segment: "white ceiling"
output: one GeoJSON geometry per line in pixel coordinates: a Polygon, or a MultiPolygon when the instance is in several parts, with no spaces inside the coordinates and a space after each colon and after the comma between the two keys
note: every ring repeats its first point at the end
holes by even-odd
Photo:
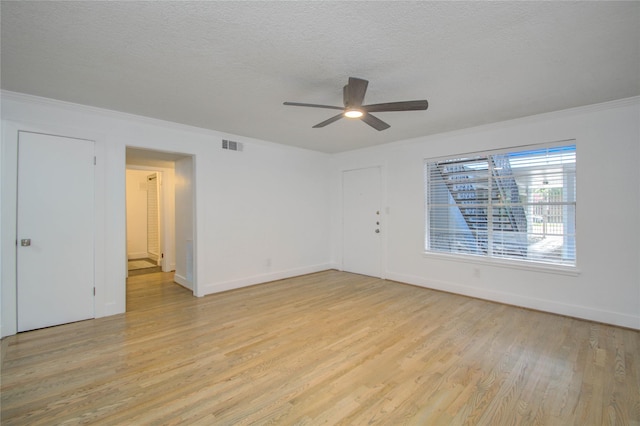
{"type": "Polygon", "coordinates": [[[551,111],[640,95],[640,2],[326,2],[322,1],[268,2],[142,2],[15,2],[1,1],[1,85],[3,89],[116,110],[326,152],[337,152],[551,111]],[[430,105],[427,111],[376,113],[392,127],[379,133],[362,122],[344,119],[319,130],[310,127],[336,114],[331,110],[282,106],[283,101],[342,105],[342,88],[350,75],[370,80],[365,104],[428,98],[430,105]]]}

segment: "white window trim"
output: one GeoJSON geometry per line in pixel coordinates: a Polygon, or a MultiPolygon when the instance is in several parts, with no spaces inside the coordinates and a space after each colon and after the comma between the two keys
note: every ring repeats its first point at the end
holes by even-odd
{"type": "MultiPolygon", "coordinates": [[[[431,251],[425,250],[426,241],[423,240],[422,257],[430,259],[452,261],[459,263],[466,263],[505,268],[547,273],[570,276],[578,276],[582,273],[578,266],[577,259],[575,265],[564,265],[508,258],[502,258],[470,254],[461,254],[431,251]]],[[[477,156],[503,154],[509,153],[519,150],[552,148],[565,145],[577,145],[575,138],[545,143],[520,145],[492,150],[467,152],[450,154],[445,156],[423,158],[423,167],[429,162],[436,162],[450,159],[454,157],[475,155],[477,156]]],[[[424,209],[423,213],[424,223],[423,235],[426,237],[429,227],[428,208],[427,191],[424,190],[424,209]]],[[[578,231],[576,222],[575,235],[577,246],[577,241],[578,231]]]]}
{"type": "Polygon", "coordinates": [[[481,265],[538,272],[543,272],[571,276],[579,276],[582,272],[577,266],[561,265],[551,264],[527,260],[509,259],[493,258],[485,256],[469,254],[462,255],[458,254],[426,251],[422,251],[422,256],[426,258],[438,260],[453,261],[459,263],[477,264],[481,265]]]}
{"type": "Polygon", "coordinates": [[[520,145],[518,145],[481,151],[473,151],[452,153],[443,156],[431,157],[427,157],[423,158],[423,164],[426,162],[438,162],[461,156],[471,156],[475,155],[477,156],[492,155],[507,154],[519,150],[542,149],[553,148],[566,145],[577,145],[576,139],[565,139],[551,142],[520,145]]]}

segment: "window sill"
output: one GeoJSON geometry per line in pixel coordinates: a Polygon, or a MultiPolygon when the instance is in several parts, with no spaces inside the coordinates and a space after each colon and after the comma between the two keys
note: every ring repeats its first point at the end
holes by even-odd
{"type": "Polygon", "coordinates": [[[547,273],[571,276],[580,276],[580,270],[574,266],[553,265],[528,261],[511,260],[491,258],[473,255],[464,255],[430,252],[423,252],[423,257],[433,259],[475,264],[513,269],[525,270],[529,271],[547,273]]]}

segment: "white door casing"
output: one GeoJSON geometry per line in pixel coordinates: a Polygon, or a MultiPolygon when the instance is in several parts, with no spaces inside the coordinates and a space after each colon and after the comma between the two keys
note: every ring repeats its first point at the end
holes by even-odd
{"type": "Polygon", "coordinates": [[[94,316],[94,141],[20,131],[18,141],[17,264],[17,318],[18,332],[87,319],[94,316]]]}
{"type": "Polygon", "coordinates": [[[381,235],[382,231],[381,192],[381,171],[379,166],[360,169],[343,171],[343,270],[376,277],[381,277],[381,235]]]}
{"type": "Polygon", "coordinates": [[[160,190],[161,184],[160,179],[161,173],[154,173],[147,176],[147,249],[148,257],[156,261],[157,265],[161,265],[162,255],[161,247],[162,247],[161,241],[160,198],[160,190]]]}

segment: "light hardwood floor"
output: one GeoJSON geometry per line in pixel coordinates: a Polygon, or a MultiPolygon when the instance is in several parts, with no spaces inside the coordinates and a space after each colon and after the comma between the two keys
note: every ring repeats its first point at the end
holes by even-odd
{"type": "Polygon", "coordinates": [[[640,332],[517,308],[353,274],[328,271],[198,298],[171,281],[171,274],[159,273],[129,278],[126,314],[19,334],[3,341],[1,420],[3,425],[106,424],[228,425],[232,424],[457,425],[640,425],[640,332]]]}

